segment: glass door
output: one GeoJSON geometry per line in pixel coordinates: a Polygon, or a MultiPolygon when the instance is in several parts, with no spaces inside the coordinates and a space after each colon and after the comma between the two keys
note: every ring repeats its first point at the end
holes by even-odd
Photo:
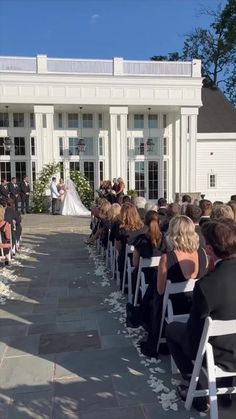
{"type": "Polygon", "coordinates": [[[150,161],[147,160],[143,161],[135,161],[135,189],[139,196],[143,196],[148,200],[157,200],[159,196],[160,189],[159,182],[160,177],[159,174],[160,166],[159,161],[150,161]]]}

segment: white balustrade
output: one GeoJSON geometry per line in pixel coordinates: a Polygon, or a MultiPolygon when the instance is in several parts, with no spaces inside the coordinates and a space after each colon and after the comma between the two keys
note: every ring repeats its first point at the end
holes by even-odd
{"type": "Polygon", "coordinates": [[[48,58],[47,62],[48,66],[48,72],[53,73],[66,73],[89,74],[93,74],[112,75],[113,69],[113,60],[84,60],[58,59],[54,59],[48,58]]]}
{"type": "Polygon", "coordinates": [[[20,72],[35,73],[36,71],[36,58],[22,57],[0,57],[0,72],[20,72]]]}
{"type": "Polygon", "coordinates": [[[142,76],[146,75],[153,76],[151,75],[164,76],[186,76],[191,77],[192,71],[192,62],[181,62],[149,61],[124,61],[124,75],[142,75],[142,76]]]}

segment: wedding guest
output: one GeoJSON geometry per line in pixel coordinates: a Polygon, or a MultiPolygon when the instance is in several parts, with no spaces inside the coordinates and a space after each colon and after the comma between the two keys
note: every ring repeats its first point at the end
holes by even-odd
{"type": "Polygon", "coordinates": [[[231,195],[230,200],[232,201],[236,201],[236,195],[231,195]]]}
{"type": "Polygon", "coordinates": [[[52,215],[58,215],[59,213],[59,202],[60,194],[57,189],[56,177],[52,177],[52,181],[50,185],[50,189],[52,202],[52,215]]]}
{"type": "Polygon", "coordinates": [[[29,213],[29,205],[30,189],[29,180],[28,176],[24,176],[23,179],[23,180],[20,185],[21,204],[21,213],[24,214],[26,210],[26,213],[29,213]]]}
{"type": "Polygon", "coordinates": [[[195,230],[199,237],[199,243],[200,247],[205,247],[205,240],[203,235],[201,231],[201,227],[200,227],[199,223],[201,216],[202,212],[200,207],[196,205],[190,204],[189,203],[186,207],[186,210],[185,215],[189,217],[193,222],[195,226],[195,230]]]}
{"type": "Polygon", "coordinates": [[[234,220],[236,223],[236,199],[235,201],[233,200],[232,200],[228,202],[228,206],[230,206],[234,214],[234,220]]]}
{"type": "Polygon", "coordinates": [[[22,234],[21,218],[17,211],[16,211],[14,202],[13,200],[9,198],[6,202],[5,212],[4,216],[4,220],[8,222],[11,226],[12,244],[12,246],[14,250],[19,250],[21,234],[22,234]]]}
{"type": "MultiPolygon", "coordinates": [[[[235,302],[236,286],[235,278],[236,266],[236,225],[234,221],[229,219],[225,220],[221,219],[220,221],[212,221],[203,225],[202,229],[207,245],[207,252],[214,261],[214,270],[210,272],[196,283],[193,293],[192,304],[189,320],[185,323],[173,322],[166,327],[166,337],[170,352],[184,380],[190,380],[192,372],[193,366],[192,362],[196,357],[206,317],[210,316],[214,320],[230,320],[236,318],[236,306],[235,302]]],[[[211,338],[211,343],[213,350],[215,363],[226,371],[236,371],[236,334],[211,338]]],[[[189,386],[179,385],[178,392],[182,399],[185,400],[189,386]]],[[[193,404],[198,410],[205,410],[207,401],[203,399],[200,406],[197,397],[193,404]]],[[[226,384],[230,386],[233,382],[226,384]]]]}
{"type": "Polygon", "coordinates": [[[167,216],[167,208],[168,208],[167,204],[167,200],[164,198],[159,198],[158,201],[158,212],[160,223],[161,225],[165,223],[167,216]]]}
{"type": "Polygon", "coordinates": [[[185,214],[186,206],[189,204],[191,204],[191,196],[187,194],[186,194],[182,196],[181,214],[183,215],[185,214]]]}
{"type": "Polygon", "coordinates": [[[199,204],[200,210],[201,208],[202,213],[201,217],[199,221],[199,225],[201,226],[206,222],[210,221],[210,218],[212,211],[213,206],[210,200],[204,199],[202,200],[200,200],[199,204]]]}
{"type": "Polygon", "coordinates": [[[1,181],[0,190],[0,196],[4,198],[4,199],[8,199],[9,195],[9,191],[7,181],[6,179],[2,179],[1,181]]]}
{"type": "Polygon", "coordinates": [[[147,202],[145,198],[141,196],[136,196],[132,197],[132,202],[135,206],[137,209],[140,216],[141,220],[144,220],[145,216],[145,208],[146,202],[147,202]]]}
{"type": "Polygon", "coordinates": [[[111,242],[114,247],[115,237],[119,229],[120,222],[119,217],[121,209],[121,207],[118,203],[114,203],[112,206],[110,214],[111,229],[110,236],[110,240],[111,242]]]}
{"type": "Polygon", "coordinates": [[[172,203],[168,205],[167,210],[165,222],[164,220],[162,224],[160,227],[162,232],[165,233],[168,231],[169,223],[171,219],[177,215],[180,215],[181,208],[179,204],[175,203],[172,203]]]}
{"type": "MultiPolygon", "coordinates": [[[[157,275],[157,292],[155,296],[155,303],[153,306],[152,321],[147,340],[141,343],[141,351],[144,355],[157,357],[156,348],[159,335],[163,296],[165,289],[167,279],[174,283],[186,281],[191,278],[196,279],[200,278],[205,275],[207,266],[207,259],[206,254],[203,248],[199,247],[199,237],[195,230],[194,224],[190,218],[184,215],[178,215],[170,220],[168,233],[166,239],[169,249],[166,254],[162,254],[157,275]]],[[[171,296],[174,314],[188,313],[191,306],[191,295],[184,293],[171,296]]]]}
{"type": "Polygon", "coordinates": [[[231,207],[225,204],[220,204],[222,205],[217,205],[213,206],[212,212],[211,215],[211,219],[216,219],[214,220],[221,218],[227,218],[233,220],[234,220],[234,215],[233,211],[231,207]]]}
{"type": "Polygon", "coordinates": [[[115,245],[119,253],[118,260],[118,268],[122,279],[123,275],[124,263],[125,258],[126,244],[132,244],[135,239],[139,234],[143,232],[143,223],[141,219],[135,206],[129,203],[127,203],[122,205],[119,219],[120,219],[119,229],[116,234],[115,241],[115,245]]]}
{"type": "Polygon", "coordinates": [[[14,202],[16,212],[17,210],[18,212],[18,204],[19,196],[20,192],[19,187],[17,183],[16,177],[12,177],[11,181],[8,186],[10,195],[10,197],[14,202]]]}

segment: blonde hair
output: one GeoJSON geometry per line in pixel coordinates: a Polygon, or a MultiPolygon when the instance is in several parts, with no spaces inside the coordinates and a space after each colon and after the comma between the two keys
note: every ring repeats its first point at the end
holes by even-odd
{"type": "Polygon", "coordinates": [[[107,218],[107,215],[109,211],[111,208],[111,204],[106,199],[102,204],[99,210],[99,217],[103,219],[107,218]]]}
{"type": "Polygon", "coordinates": [[[110,222],[113,223],[119,215],[121,210],[121,206],[117,203],[113,203],[115,204],[112,204],[110,210],[108,212],[107,217],[110,222]]]}
{"type": "Polygon", "coordinates": [[[198,249],[199,245],[199,237],[195,230],[195,226],[192,220],[188,217],[184,215],[178,215],[170,220],[168,233],[166,239],[168,244],[172,250],[179,250],[188,253],[192,253],[198,249]]]}
{"type": "Polygon", "coordinates": [[[211,218],[216,220],[222,218],[230,219],[234,220],[234,214],[232,209],[229,205],[223,204],[222,205],[218,205],[214,206],[213,207],[211,215],[211,218]]]}
{"type": "Polygon", "coordinates": [[[230,200],[232,201],[229,201],[227,205],[230,206],[234,214],[234,220],[236,223],[236,201],[230,200]]]}

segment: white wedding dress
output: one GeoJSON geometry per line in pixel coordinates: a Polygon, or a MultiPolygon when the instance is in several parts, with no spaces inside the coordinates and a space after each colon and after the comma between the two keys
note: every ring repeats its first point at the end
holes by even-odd
{"type": "Polygon", "coordinates": [[[66,183],[66,190],[64,199],[62,203],[61,215],[66,216],[90,216],[91,214],[89,210],[83,205],[79,196],[76,190],[74,183],[71,179],[68,179],[66,183]]]}

